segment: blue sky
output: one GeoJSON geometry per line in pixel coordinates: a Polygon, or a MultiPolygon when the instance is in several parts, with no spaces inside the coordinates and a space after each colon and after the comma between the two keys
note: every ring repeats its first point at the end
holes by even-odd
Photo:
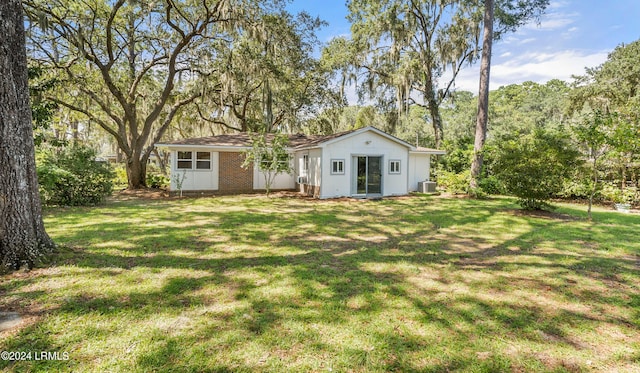
{"type": "MultiPolygon", "coordinates": [[[[595,67],[604,62],[609,54],[618,44],[631,42],[640,39],[640,0],[552,0],[539,24],[534,23],[524,26],[515,33],[507,35],[504,39],[494,44],[491,75],[491,89],[496,89],[503,85],[521,83],[528,80],[543,83],[554,78],[571,81],[571,75],[583,74],[586,67],[595,67]]],[[[325,42],[336,36],[348,35],[350,25],[345,18],[347,11],[344,0],[294,0],[288,9],[293,12],[303,10],[326,21],[330,24],[318,33],[320,40],[325,42]]],[[[478,88],[478,66],[472,66],[462,71],[456,82],[456,88],[477,92],[478,88]]]]}

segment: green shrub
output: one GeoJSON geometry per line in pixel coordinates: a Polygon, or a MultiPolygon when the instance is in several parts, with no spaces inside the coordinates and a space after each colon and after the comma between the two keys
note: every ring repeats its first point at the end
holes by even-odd
{"type": "Polygon", "coordinates": [[[605,183],[602,187],[602,195],[605,200],[615,203],[631,203],[629,204],[637,203],[637,192],[636,188],[628,187],[623,190],[619,187],[613,183],[605,183]]]}
{"type": "Polygon", "coordinates": [[[456,173],[461,173],[470,168],[471,164],[471,160],[473,153],[473,144],[468,144],[464,146],[460,145],[450,150],[448,150],[447,154],[443,159],[443,165],[445,170],[456,173]]]}
{"type": "Polygon", "coordinates": [[[506,193],[505,188],[502,182],[495,176],[491,175],[492,176],[486,176],[479,179],[478,184],[479,188],[485,193],[493,195],[498,195],[506,193]]]}
{"type": "Polygon", "coordinates": [[[117,164],[112,167],[114,177],[112,181],[115,189],[123,189],[127,188],[128,184],[128,179],[126,170],[124,164],[117,164]]]}
{"type": "Polygon", "coordinates": [[[170,180],[167,176],[160,174],[155,174],[147,173],[147,179],[146,177],[147,186],[151,188],[155,188],[158,189],[163,188],[167,188],[169,185],[170,180]]]}
{"type": "Polygon", "coordinates": [[[436,173],[438,185],[445,190],[450,193],[455,194],[465,194],[468,192],[470,180],[470,171],[466,170],[459,173],[452,172],[443,170],[438,170],[436,173]]]}
{"type": "MultiPolygon", "coordinates": [[[[588,183],[577,179],[571,179],[564,182],[562,190],[558,195],[564,198],[575,199],[581,199],[585,200],[589,199],[591,189],[588,183]]],[[[600,192],[596,190],[596,194],[594,196],[594,200],[600,200],[602,197],[600,192]]]]}
{"type": "Polygon", "coordinates": [[[493,156],[494,161],[493,168],[496,176],[504,185],[507,192],[518,197],[519,204],[525,209],[538,209],[549,208],[548,200],[559,195],[565,181],[573,170],[579,166],[578,153],[571,145],[567,136],[559,132],[536,130],[531,134],[514,139],[504,141],[502,146],[495,148],[493,156]]]}
{"type": "Polygon", "coordinates": [[[57,152],[43,150],[38,155],[37,173],[40,186],[40,193],[44,204],[53,205],[67,205],[71,206],[96,204],[102,202],[106,196],[111,194],[113,187],[112,181],[113,173],[108,163],[95,161],[96,152],[90,148],[79,146],[73,146],[57,152]]]}

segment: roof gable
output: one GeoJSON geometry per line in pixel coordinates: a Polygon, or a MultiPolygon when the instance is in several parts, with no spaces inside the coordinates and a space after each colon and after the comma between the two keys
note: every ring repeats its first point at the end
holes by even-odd
{"type": "Polygon", "coordinates": [[[367,132],[373,132],[393,142],[397,143],[410,149],[414,148],[412,145],[398,138],[376,128],[371,126],[368,126],[358,129],[344,132],[333,135],[326,136],[318,141],[299,146],[298,149],[317,147],[323,146],[340,141],[348,138],[354,136],[367,132]]]}

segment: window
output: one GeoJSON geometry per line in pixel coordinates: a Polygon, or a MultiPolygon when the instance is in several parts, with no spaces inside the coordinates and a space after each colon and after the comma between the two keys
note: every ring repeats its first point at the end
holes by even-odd
{"type": "Polygon", "coordinates": [[[192,163],[193,165],[192,156],[192,152],[190,151],[178,151],[177,154],[177,168],[180,169],[192,169],[192,163]]]}
{"type": "Polygon", "coordinates": [[[392,174],[399,174],[401,173],[400,166],[400,160],[391,160],[389,163],[389,173],[392,174]]]}
{"type": "Polygon", "coordinates": [[[331,163],[331,174],[343,174],[345,173],[344,168],[344,160],[332,160],[331,163]]]}
{"type": "Polygon", "coordinates": [[[209,152],[197,152],[196,155],[196,169],[200,169],[207,170],[211,169],[211,153],[209,152]]]}
{"type": "Polygon", "coordinates": [[[305,172],[309,170],[309,156],[307,155],[303,155],[303,160],[302,171],[306,171],[305,172]]]}

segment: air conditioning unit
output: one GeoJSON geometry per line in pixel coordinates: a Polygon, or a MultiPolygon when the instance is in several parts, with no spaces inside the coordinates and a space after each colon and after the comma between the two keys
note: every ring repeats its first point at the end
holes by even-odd
{"type": "Polygon", "coordinates": [[[297,184],[307,184],[307,177],[305,176],[298,176],[297,179],[297,184]]]}
{"type": "Polygon", "coordinates": [[[436,182],[428,181],[422,181],[418,183],[418,192],[423,193],[432,193],[436,192],[437,183],[436,182]]]}

